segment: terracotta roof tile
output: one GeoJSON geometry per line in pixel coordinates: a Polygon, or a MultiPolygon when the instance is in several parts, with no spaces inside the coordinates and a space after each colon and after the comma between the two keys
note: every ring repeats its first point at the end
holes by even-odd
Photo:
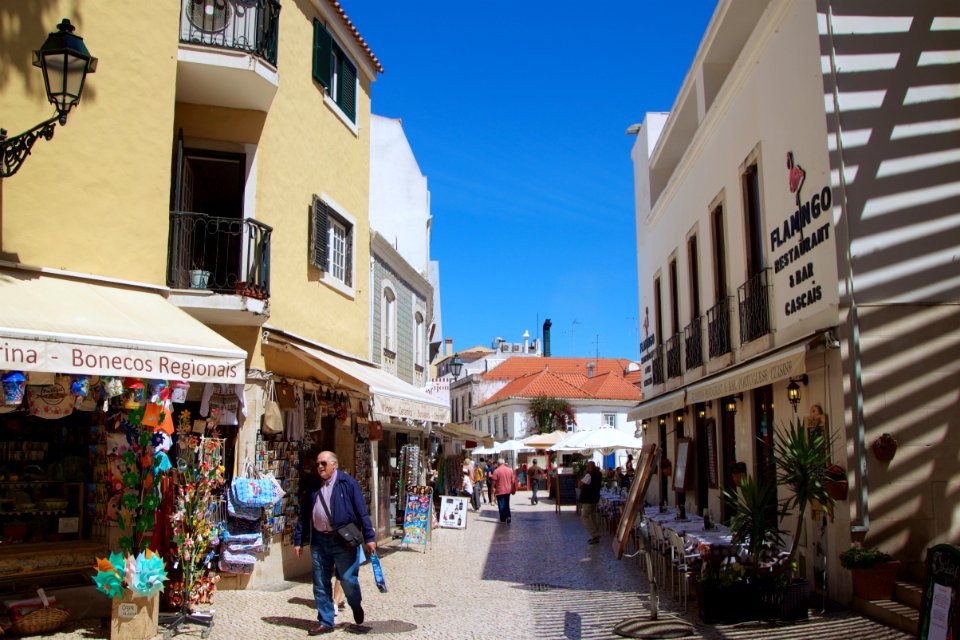
{"type": "Polygon", "coordinates": [[[338,14],[346,27],[352,34],[361,48],[365,52],[377,71],[384,73],[383,67],[369,46],[346,14],[341,4],[336,0],[328,0],[330,5],[338,14]]]}
{"type": "Polygon", "coordinates": [[[484,374],[484,379],[510,379],[545,369],[555,373],[578,373],[586,376],[588,363],[595,363],[594,376],[613,371],[622,376],[625,369],[631,362],[626,359],[600,358],[524,357],[514,357],[509,359],[490,371],[484,374]]]}
{"type": "Polygon", "coordinates": [[[479,406],[486,405],[510,398],[533,398],[539,396],[547,396],[569,399],[598,399],[640,401],[641,397],[640,389],[623,378],[623,365],[629,361],[612,359],[601,361],[593,359],[558,358],[512,358],[490,372],[483,374],[484,379],[510,379],[508,383],[479,406]],[[588,378],[585,366],[587,362],[597,362],[597,369],[601,369],[601,363],[606,371],[588,378]],[[505,376],[490,375],[513,363],[508,370],[518,374],[511,379],[505,376]],[[523,369],[535,369],[528,373],[519,374],[523,369]],[[524,360],[532,362],[515,363],[524,360]],[[537,363],[538,367],[530,366],[537,363]]]}

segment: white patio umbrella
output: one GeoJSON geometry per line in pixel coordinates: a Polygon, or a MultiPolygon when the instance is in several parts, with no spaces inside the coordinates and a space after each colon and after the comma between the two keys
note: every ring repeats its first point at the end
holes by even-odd
{"type": "Polygon", "coordinates": [[[525,445],[522,441],[513,439],[498,443],[494,443],[493,448],[496,453],[509,452],[530,452],[535,451],[534,449],[525,445]]]}
{"type": "Polygon", "coordinates": [[[491,455],[497,453],[492,447],[476,447],[471,450],[471,455],[491,455]]]}
{"type": "Polygon", "coordinates": [[[602,454],[607,455],[619,449],[639,450],[643,444],[642,440],[615,428],[606,427],[595,430],[576,432],[573,436],[551,447],[550,451],[578,451],[582,452],[597,451],[602,454]]]}

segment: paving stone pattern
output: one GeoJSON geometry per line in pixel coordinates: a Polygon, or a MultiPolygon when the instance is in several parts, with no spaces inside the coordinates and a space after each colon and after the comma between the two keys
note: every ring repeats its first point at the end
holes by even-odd
{"type": "MultiPolygon", "coordinates": [[[[529,493],[521,492],[514,499],[512,524],[499,524],[495,505],[483,505],[479,513],[470,512],[466,530],[435,529],[425,553],[421,547],[403,548],[396,540],[380,548],[389,593],[380,594],[368,564],[360,570],[366,620],[362,627],[353,626],[350,610],[338,615],[336,632],[320,637],[347,638],[364,635],[386,640],[494,638],[501,639],[535,638],[580,640],[618,638],[611,629],[622,620],[649,615],[646,581],[635,558],[615,561],[608,536],[591,546],[573,507],[564,507],[559,515],[549,499],[535,506],[529,504],[529,493]]],[[[282,583],[267,591],[218,591],[215,596],[215,621],[210,640],[272,640],[303,639],[316,620],[311,585],[305,576],[302,581],[282,583]]],[[[712,639],[796,639],[891,640],[911,637],[846,611],[824,615],[812,613],[809,621],[779,625],[753,624],[714,627],[698,624],[694,612],[685,615],[667,596],[661,600],[661,618],[678,617],[695,624],[695,637],[712,639]]],[[[96,621],[70,623],[63,631],[43,637],[59,640],[85,640],[109,637],[109,629],[101,629],[96,621]]],[[[200,638],[200,628],[187,626],[175,638],[200,638]]]]}

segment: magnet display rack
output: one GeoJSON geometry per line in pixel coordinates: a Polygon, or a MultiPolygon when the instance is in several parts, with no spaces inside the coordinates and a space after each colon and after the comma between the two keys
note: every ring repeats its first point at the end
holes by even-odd
{"type": "Polygon", "coordinates": [[[299,518],[299,504],[298,495],[301,442],[267,438],[260,435],[257,440],[255,468],[259,473],[273,473],[286,493],[282,499],[275,504],[272,510],[266,511],[264,544],[274,535],[281,534],[283,544],[292,544],[293,529],[299,518]]]}

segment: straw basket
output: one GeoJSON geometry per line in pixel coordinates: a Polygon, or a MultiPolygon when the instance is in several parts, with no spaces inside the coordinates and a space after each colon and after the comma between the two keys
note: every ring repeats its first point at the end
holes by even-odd
{"type": "Polygon", "coordinates": [[[68,610],[47,606],[26,615],[12,623],[12,631],[21,635],[28,635],[51,632],[60,628],[70,616],[68,610]]]}

